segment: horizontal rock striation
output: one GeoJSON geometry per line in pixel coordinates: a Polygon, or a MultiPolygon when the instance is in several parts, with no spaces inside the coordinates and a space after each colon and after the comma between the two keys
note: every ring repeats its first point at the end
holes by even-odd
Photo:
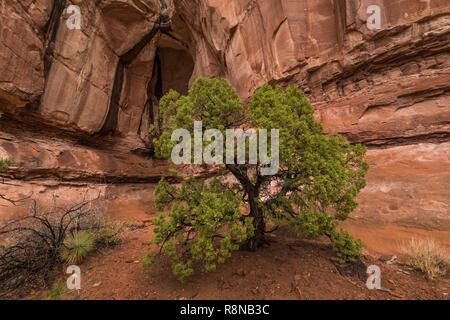
{"type": "Polygon", "coordinates": [[[5,114],[0,121],[0,156],[12,156],[18,165],[1,176],[18,181],[46,181],[99,183],[98,179],[105,179],[110,183],[150,183],[167,174],[167,165],[158,162],[151,170],[140,165],[152,152],[152,139],[148,129],[157,122],[158,101],[170,88],[184,93],[198,76],[222,76],[229,79],[243,99],[248,99],[256,88],[267,82],[284,86],[299,85],[315,105],[317,119],[323,123],[327,132],[342,134],[353,142],[361,142],[370,147],[372,168],[369,185],[361,199],[365,211],[401,217],[421,217],[426,213],[440,221],[432,226],[448,225],[448,197],[440,191],[450,179],[447,168],[449,162],[448,147],[450,126],[450,3],[446,0],[103,0],[26,0],[22,1],[1,1],[0,8],[0,109],[5,114]],[[369,30],[366,23],[370,15],[366,10],[371,4],[381,7],[381,29],[369,30]],[[70,30],[65,23],[71,15],[66,9],[71,4],[81,8],[81,29],[70,30]],[[414,185],[421,190],[416,181],[422,181],[429,192],[414,192],[412,198],[403,197],[414,185]],[[375,191],[390,183],[398,187],[396,194],[375,191]],[[381,212],[376,207],[384,201],[388,209],[381,212]],[[393,169],[384,168],[389,162],[393,169]],[[413,182],[407,177],[418,177],[413,182]]]}

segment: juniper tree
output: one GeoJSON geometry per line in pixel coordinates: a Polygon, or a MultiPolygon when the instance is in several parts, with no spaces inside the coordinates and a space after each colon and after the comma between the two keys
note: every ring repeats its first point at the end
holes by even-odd
{"type": "MultiPolygon", "coordinates": [[[[272,175],[261,174],[266,164],[225,164],[218,172],[217,176],[209,181],[191,178],[181,183],[179,187],[171,185],[163,178],[155,190],[157,209],[162,213],[155,221],[154,242],[161,249],[157,255],[148,254],[144,261],[145,268],[155,263],[164,252],[170,258],[174,274],[183,280],[194,273],[194,264],[202,263],[208,270],[213,270],[236,250],[243,246],[254,250],[266,244],[267,224],[269,220],[276,225],[288,225],[299,229],[305,238],[310,239],[327,236],[336,252],[335,260],[341,263],[357,261],[361,251],[361,242],[339,227],[337,222],[346,220],[349,215],[358,205],[356,198],[360,190],[365,187],[365,177],[369,167],[364,158],[367,149],[361,145],[352,145],[343,136],[325,135],[321,124],[316,122],[312,105],[298,87],[290,87],[285,90],[278,86],[274,87],[267,84],[256,90],[246,109],[234,89],[225,79],[198,78],[185,97],[172,90],[161,99],[159,116],[161,135],[154,141],[156,157],[169,159],[176,142],[171,140],[173,131],[183,128],[193,133],[195,121],[201,121],[205,129],[216,128],[223,131],[244,126],[269,132],[268,149],[271,143],[270,134],[272,129],[279,130],[279,171],[272,175]]],[[[230,145],[224,144],[225,152],[229,151],[230,145]]],[[[205,148],[212,142],[204,142],[205,148]]]]}

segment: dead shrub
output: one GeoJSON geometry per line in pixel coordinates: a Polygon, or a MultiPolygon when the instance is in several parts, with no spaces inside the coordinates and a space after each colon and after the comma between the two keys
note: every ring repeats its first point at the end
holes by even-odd
{"type": "Polygon", "coordinates": [[[13,293],[20,295],[32,288],[47,285],[52,282],[52,275],[55,267],[66,262],[63,255],[73,248],[69,248],[70,239],[76,239],[78,235],[85,233],[91,235],[96,248],[100,247],[105,227],[105,217],[95,201],[88,201],[70,206],[60,207],[55,204],[47,211],[34,202],[31,206],[28,214],[7,223],[0,228],[0,297],[13,293]]]}
{"type": "Polygon", "coordinates": [[[408,242],[400,246],[400,251],[406,258],[406,264],[418,270],[422,271],[429,280],[433,280],[448,276],[450,271],[450,256],[443,248],[432,239],[424,240],[420,240],[413,238],[408,242]]]}

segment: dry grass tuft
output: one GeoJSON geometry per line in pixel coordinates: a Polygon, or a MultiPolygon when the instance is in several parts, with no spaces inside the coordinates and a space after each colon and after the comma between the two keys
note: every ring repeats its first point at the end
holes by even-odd
{"type": "Polygon", "coordinates": [[[433,280],[448,276],[450,272],[450,255],[437,243],[433,239],[424,240],[420,240],[413,238],[407,243],[400,245],[400,250],[406,257],[406,264],[423,272],[429,280],[433,280]]]}

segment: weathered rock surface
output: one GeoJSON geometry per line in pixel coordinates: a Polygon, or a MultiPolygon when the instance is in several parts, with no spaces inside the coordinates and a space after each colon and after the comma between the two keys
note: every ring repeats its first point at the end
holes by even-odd
{"type": "Polygon", "coordinates": [[[122,150],[151,149],[151,142],[147,132],[156,115],[158,98],[171,88],[184,92],[197,76],[227,76],[243,98],[249,97],[256,88],[264,83],[297,84],[309,95],[317,109],[317,116],[330,132],[346,134],[350,139],[371,144],[401,144],[405,141],[446,140],[448,133],[450,74],[450,4],[446,1],[420,1],[302,0],[295,1],[275,0],[230,1],[214,0],[176,1],[110,0],[99,3],[60,0],[20,1],[20,3],[5,1],[2,5],[0,53],[2,57],[0,91],[2,109],[20,114],[34,112],[47,124],[91,135],[113,133],[122,144],[122,150]],[[371,4],[380,5],[382,14],[382,30],[369,30],[365,23],[368,16],[366,9],[371,4]],[[64,9],[71,4],[81,5],[81,30],[70,30],[66,25],[68,14],[64,9]],[[163,22],[164,18],[170,20],[171,30],[163,22]]]}
{"type": "Polygon", "coordinates": [[[20,166],[3,174],[7,178],[32,181],[36,186],[46,180],[56,182],[64,180],[93,182],[101,176],[124,183],[150,182],[158,176],[158,165],[150,174],[138,166],[143,156],[151,156],[152,145],[148,129],[156,120],[159,97],[172,88],[185,93],[197,76],[225,76],[232,82],[243,99],[247,99],[257,87],[267,82],[284,86],[297,84],[308,94],[316,109],[317,119],[324,124],[327,132],[343,134],[354,142],[362,142],[369,146],[372,166],[368,187],[360,198],[365,214],[400,224],[417,218],[431,228],[447,228],[450,220],[448,194],[450,111],[450,3],[446,0],[120,0],[92,1],[66,0],[34,0],[16,1],[2,0],[0,5],[0,108],[5,114],[0,121],[0,156],[13,156],[20,166]],[[369,30],[366,25],[368,5],[381,6],[381,30],[369,30]],[[69,30],[66,25],[69,15],[65,9],[72,4],[81,7],[81,30],[69,30]]]}

